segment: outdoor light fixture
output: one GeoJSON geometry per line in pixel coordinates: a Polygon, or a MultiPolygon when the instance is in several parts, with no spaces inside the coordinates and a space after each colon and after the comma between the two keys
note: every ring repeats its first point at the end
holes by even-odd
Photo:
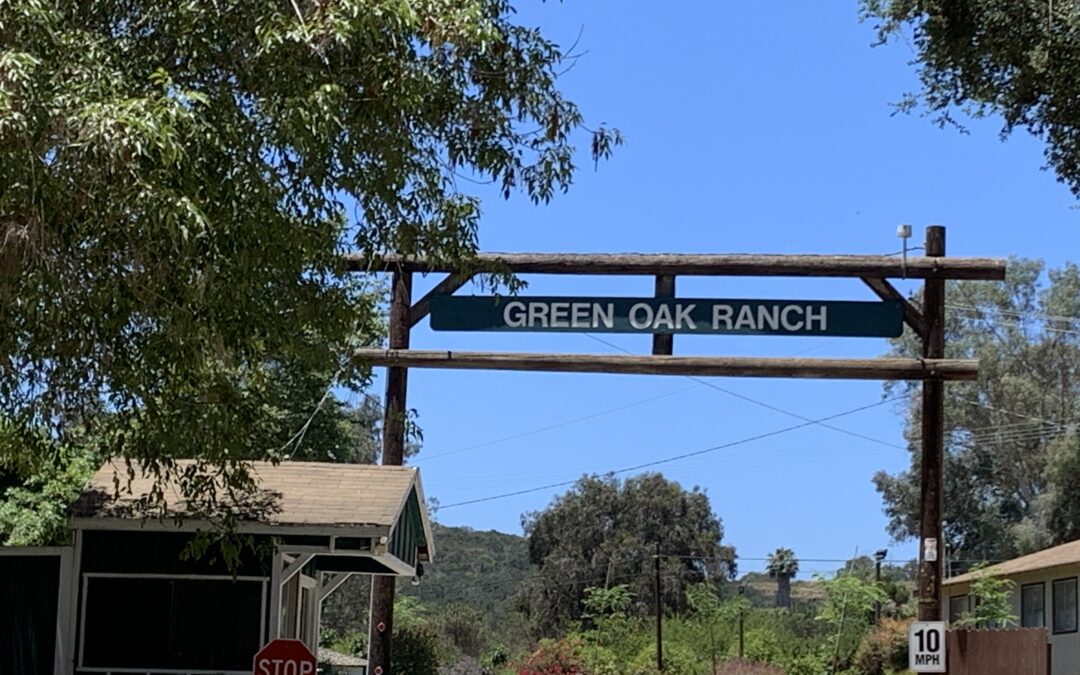
{"type": "Polygon", "coordinates": [[[908,241],[912,235],[912,226],[909,224],[900,224],[897,228],[897,237],[901,239],[902,243],[902,276],[906,279],[906,271],[908,247],[908,241]]]}

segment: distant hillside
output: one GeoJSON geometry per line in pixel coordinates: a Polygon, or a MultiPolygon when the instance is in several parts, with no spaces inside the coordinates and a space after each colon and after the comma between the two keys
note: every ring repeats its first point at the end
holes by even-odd
{"type": "MultiPolygon", "coordinates": [[[[450,527],[434,524],[434,533],[436,548],[435,562],[425,566],[421,584],[414,587],[407,578],[398,583],[399,594],[416,597],[429,607],[436,608],[456,604],[466,604],[484,613],[492,624],[496,624],[510,612],[512,598],[528,570],[527,540],[523,537],[492,531],[476,531],[467,527],[450,527]]],[[[323,625],[341,632],[366,631],[370,577],[356,574],[328,599],[323,608],[323,625]]]]}
{"type": "Polygon", "coordinates": [[[505,616],[509,609],[509,602],[529,570],[527,543],[525,537],[493,531],[477,531],[467,527],[449,527],[436,524],[434,534],[436,545],[435,562],[426,566],[420,586],[400,585],[401,593],[418,597],[422,602],[436,606],[463,603],[480,610],[494,620],[505,616]]]}

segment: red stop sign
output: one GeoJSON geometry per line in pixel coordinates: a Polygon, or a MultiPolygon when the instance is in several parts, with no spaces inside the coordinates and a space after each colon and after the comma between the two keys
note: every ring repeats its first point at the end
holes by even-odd
{"type": "Polygon", "coordinates": [[[275,639],[268,644],[256,654],[253,664],[253,675],[316,675],[317,660],[302,641],[293,639],[275,639]]]}

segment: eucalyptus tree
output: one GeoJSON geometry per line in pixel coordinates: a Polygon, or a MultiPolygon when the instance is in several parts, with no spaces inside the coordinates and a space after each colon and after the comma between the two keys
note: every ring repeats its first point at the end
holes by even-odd
{"type": "Polygon", "coordinates": [[[537,30],[514,23],[512,6],[504,0],[383,0],[167,2],[143,0],[0,0],[0,467],[46,463],[69,438],[70,419],[82,420],[99,454],[138,459],[157,477],[177,479],[188,503],[214,506],[214,484],[238,491],[250,487],[246,461],[292,457],[331,388],[360,390],[369,370],[349,357],[354,348],[379,343],[382,321],[378,288],[364,275],[343,275],[342,252],[372,256],[392,250],[466,265],[478,246],[481,200],[458,187],[471,178],[542,203],[572,184],[577,143],[600,159],[621,140],[613,129],[586,129],[583,116],[556,86],[569,55],[537,30]],[[172,460],[177,456],[202,460],[181,475],[172,460]],[[291,385],[302,380],[303,399],[290,398],[291,385]]]}
{"type": "Polygon", "coordinates": [[[1048,164],[1076,195],[1080,196],[1080,39],[1080,6],[1076,2],[1045,0],[862,0],[863,16],[876,22],[880,41],[901,36],[914,50],[922,90],[905,95],[900,104],[901,109],[925,108],[938,124],[960,126],[957,111],[977,117],[997,115],[1003,120],[1002,137],[1023,128],[1045,141],[1048,164]]]}
{"type": "MultiPolygon", "coordinates": [[[[961,281],[949,284],[946,320],[947,357],[979,359],[981,372],[977,383],[952,383],[946,389],[944,488],[944,537],[953,562],[963,565],[981,559],[1003,559],[1080,537],[1080,503],[1075,497],[1080,486],[1080,279],[1080,269],[1072,263],[1047,271],[1040,261],[1012,259],[1006,282],[961,281]]],[[[889,532],[899,540],[917,536],[919,507],[920,410],[917,395],[907,399],[905,432],[910,452],[910,469],[893,474],[878,472],[873,481],[883,497],[889,532]]],[[[907,336],[894,341],[892,354],[910,356],[920,353],[916,339],[907,336]]]]}

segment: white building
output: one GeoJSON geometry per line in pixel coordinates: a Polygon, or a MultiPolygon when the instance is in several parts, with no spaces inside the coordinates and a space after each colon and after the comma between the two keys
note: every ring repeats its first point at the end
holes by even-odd
{"type": "MultiPolygon", "coordinates": [[[[1052,649],[1052,675],[1080,675],[1080,616],[1078,612],[1078,580],[1080,576],[1080,539],[985,568],[985,573],[1011,580],[1015,585],[1012,595],[1013,610],[1022,627],[1046,627],[1052,649]]],[[[953,622],[973,609],[973,599],[968,593],[975,574],[969,573],[948,579],[943,584],[943,594],[949,622],[953,622]]]]}

